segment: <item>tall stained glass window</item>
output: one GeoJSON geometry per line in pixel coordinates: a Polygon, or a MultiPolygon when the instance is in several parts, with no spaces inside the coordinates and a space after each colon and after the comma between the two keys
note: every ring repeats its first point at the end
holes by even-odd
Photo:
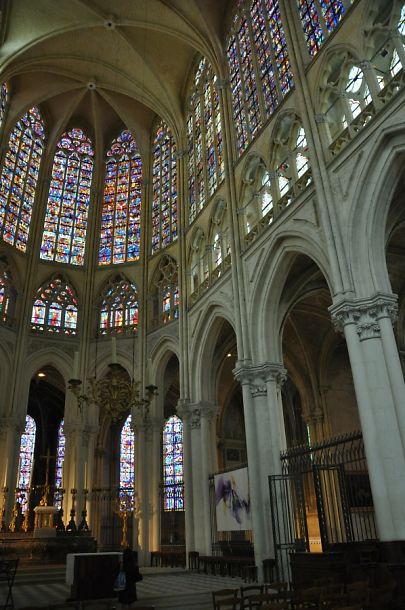
{"type": "Polygon", "coordinates": [[[35,420],[30,415],[26,415],[25,429],[21,437],[19,457],[19,464],[17,484],[20,505],[23,513],[26,511],[28,504],[28,493],[27,491],[31,484],[32,473],[36,434],[36,427],[35,420]]]}
{"type": "Polygon", "coordinates": [[[345,13],[345,8],[343,0],[297,0],[297,3],[302,26],[310,55],[315,55],[327,37],[337,26],[342,19],[345,13]]]}
{"type": "Polygon", "coordinates": [[[156,131],[153,147],[153,192],[152,215],[152,254],[163,248],[172,242],[177,238],[178,223],[177,214],[177,178],[176,147],[175,142],[170,130],[164,122],[160,121],[156,131]]]}
{"type": "Polygon", "coordinates": [[[83,265],[92,178],[94,153],[91,142],[81,129],[75,128],[63,134],[58,143],[53,165],[40,254],[41,259],[63,263],[69,263],[75,265],[83,265]]]}
{"type": "Polygon", "coordinates": [[[134,489],[135,487],[135,436],[131,426],[131,415],[129,415],[126,420],[121,430],[120,445],[120,498],[127,497],[125,498],[133,501],[135,497],[134,489]]]}
{"type": "MultiPolygon", "coordinates": [[[[65,445],[64,424],[64,420],[62,420],[59,427],[58,431],[57,446],[56,458],[55,473],[55,486],[56,490],[60,489],[62,487],[63,473],[63,466],[65,455],[65,445]]],[[[62,498],[62,494],[58,491],[55,491],[54,500],[54,505],[61,509],[62,498]]]]}
{"type": "Polygon", "coordinates": [[[102,214],[99,260],[100,265],[116,264],[139,260],[142,175],[142,161],[135,141],[130,131],[124,130],[112,143],[111,147],[107,153],[104,193],[104,202],[102,214]]]}
{"type": "Polygon", "coordinates": [[[0,89],[0,129],[1,129],[6,112],[8,103],[8,88],[7,83],[2,83],[0,89]]]}
{"type": "Polygon", "coordinates": [[[177,511],[184,510],[184,485],[183,462],[183,424],[179,417],[174,415],[167,420],[164,426],[163,433],[163,506],[165,511],[177,511]]]}
{"type": "Polygon", "coordinates": [[[123,278],[118,277],[109,284],[103,296],[100,309],[99,330],[100,334],[117,333],[128,331],[136,331],[138,327],[139,312],[137,288],[135,284],[123,278]]]}
{"type": "Polygon", "coordinates": [[[0,178],[0,229],[3,240],[9,244],[24,252],[26,251],[33,205],[36,191],[41,159],[43,153],[45,136],[44,124],[38,108],[33,106],[17,122],[9,137],[5,158],[0,178]]]}
{"type": "Polygon", "coordinates": [[[0,273],[0,320],[2,321],[6,320],[9,312],[10,298],[10,279],[8,274],[5,270],[0,273]]]}
{"type": "Polygon", "coordinates": [[[191,223],[198,213],[205,205],[210,196],[214,193],[224,177],[224,166],[222,132],[219,95],[217,88],[217,78],[207,60],[203,58],[198,65],[195,75],[191,92],[189,112],[187,120],[188,160],[189,217],[191,223]]]}
{"type": "Polygon", "coordinates": [[[67,283],[62,276],[57,276],[51,280],[48,284],[40,288],[37,293],[33,306],[31,320],[31,329],[37,331],[44,331],[74,335],[77,330],[77,325],[78,305],[76,296],[73,290],[67,283]]]}
{"type": "Polygon", "coordinates": [[[291,69],[278,0],[254,0],[245,5],[241,0],[235,15],[228,43],[227,54],[231,88],[234,121],[238,152],[242,153],[255,136],[266,120],[275,110],[284,96],[289,92],[293,85],[291,69]]]}

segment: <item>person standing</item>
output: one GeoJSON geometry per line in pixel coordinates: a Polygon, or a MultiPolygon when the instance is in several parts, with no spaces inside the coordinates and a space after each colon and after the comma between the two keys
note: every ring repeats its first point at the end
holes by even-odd
{"type": "Polygon", "coordinates": [[[119,592],[118,599],[121,604],[123,609],[125,608],[132,607],[133,602],[137,600],[136,582],[142,579],[136,559],[136,554],[128,547],[123,552],[121,571],[125,572],[126,580],[125,589],[119,592]]]}

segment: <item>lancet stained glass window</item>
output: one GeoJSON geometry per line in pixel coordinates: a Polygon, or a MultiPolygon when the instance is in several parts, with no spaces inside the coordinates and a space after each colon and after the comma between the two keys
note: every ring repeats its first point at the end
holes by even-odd
{"type": "Polygon", "coordinates": [[[100,334],[106,334],[112,332],[120,333],[129,330],[136,331],[138,327],[139,310],[137,289],[135,284],[125,279],[116,278],[118,279],[113,281],[108,287],[103,297],[100,310],[99,330],[100,334]]]}
{"type": "Polygon", "coordinates": [[[2,237],[5,242],[24,252],[26,251],[33,205],[35,197],[39,173],[41,158],[43,153],[45,136],[44,125],[38,107],[32,107],[17,122],[10,135],[0,179],[0,228],[2,237]]]}
{"type": "Polygon", "coordinates": [[[46,285],[40,288],[37,293],[32,310],[31,323],[32,330],[62,333],[68,335],[72,335],[76,334],[78,309],[77,304],[77,299],[73,290],[62,277],[58,276],[53,279],[46,285]]]}
{"type": "Polygon", "coordinates": [[[165,511],[177,511],[184,510],[184,495],[183,460],[183,424],[179,417],[175,415],[167,420],[164,426],[163,433],[163,506],[165,511]]]}
{"type": "Polygon", "coordinates": [[[275,111],[281,100],[292,88],[293,82],[284,29],[282,24],[278,0],[254,0],[245,6],[240,1],[238,10],[235,15],[228,42],[227,55],[230,78],[234,121],[238,152],[242,153],[253,139],[268,117],[275,111]]]}
{"type": "Polygon", "coordinates": [[[135,489],[135,435],[131,427],[131,415],[129,415],[125,421],[121,431],[120,442],[120,496],[122,502],[124,498],[133,502],[135,498],[134,487],[135,489]]]}
{"type": "Polygon", "coordinates": [[[1,129],[6,112],[8,104],[8,87],[7,83],[3,83],[1,84],[0,93],[0,129],[1,129]]]}
{"type": "Polygon", "coordinates": [[[107,154],[104,193],[104,202],[102,214],[99,259],[99,265],[117,264],[139,260],[142,175],[142,161],[135,141],[130,131],[124,130],[113,142],[107,154]]]}
{"type": "Polygon", "coordinates": [[[175,142],[170,130],[164,122],[160,121],[156,131],[153,147],[153,166],[152,170],[153,182],[152,225],[152,254],[171,243],[177,238],[177,178],[176,147],[175,142]]]}
{"type": "Polygon", "coordinates": [[[40,259],[76,265],[83,265],[84,259],[88,212],[92,179],[94,153],[91,142],[81,129],[75,128],[63,134],[58,142],[53,164],[49,194],[40,254],[40,259]]]}
{"type": "Polygon", "coordinates": [[[27,511],[28,501],[28,495],[27,491],[31,484],[32,473],[36,434],[36,424],[34,419],[30,415],[26,415],[25,428],[20,441],[19,464],[17,483],[17,487],[19,490],[19,502],[23,512],[27,511]]]}
{"type": "Polygon", "coordinates": [[[9,311],[10,297],[10,279],[7,271],[3,271],[0,276],[0,320],[2,321],[6,320],[9,311]]]}
{"type": "MultiPolygon", "coordinates": [[[[55,488],[59,490],[62,486],[63,474],[63,466],[65,455],[65,445],[64,424],[64,420],[62,420],[58,429],[57,448],[55,470],[55,488]]],[[[55,491],[54,501],[54,505],[59,508],[61,508],[62,499],[62,495],[59,491],[55,491]]]]}
{"type": "Polygon", "coordinates": [[[297,3],[302,26],[310,55],[315,55],[327,37],[337,26],[344,16],[345,11],[345,7],[342,0],[297,0],[297,3]]]}
{"type": "Polygon", "coordinates": [[[205,205],[209,197],[214,193],[224,177],[224,166],[222,132],[219,95],[217,88],[217,79],[211,67],[206,59],[202,58],[197,68],[190,98],[190,110],[187,121],[188,157],[189,218],[190,223],[205,205]]]}

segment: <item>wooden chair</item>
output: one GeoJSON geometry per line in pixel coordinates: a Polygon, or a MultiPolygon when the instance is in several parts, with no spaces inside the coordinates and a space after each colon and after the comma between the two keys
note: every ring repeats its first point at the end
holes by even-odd
{"type": "Polygon", "coordinates": [[[290,610],[290,606],[288,600],[283,600],[285,601],[277,601],[271,602],[268,604],[262,605],[259,610],[290,610]]]}
{"type": "Polygon", "coordinates": [[[272,593],[264,593],[256,595],[251,595],[249,598],[249,607],[248,605],[249,610],[253,610],[257,608],[262,608],[263,605],[273,603],[279,601],[277,591],[272,593]]]}
{"type": "Polygon", "coordinates": [[[241,610],[244,610],[245,608],[249,608],[249,598],[254,595],[260,595],[264,593],[263,585],[257,585],[253,585],[243,586],[240,588],[241,596],[241,601],[240,606],[241,610]]]}
{"type": "Polygon", "coordinates": [[[284,581],[272,581],[274,582],[269,582],[264,584],[264,592],[266,593],[270,593],[273,591],[278,591],[276,592],[285,591],[288,589],[288,582],[284,581]]]}
{"type": "Polygon", "coordinates": [[[240,606],[240,600],[238,596],[239,589],[231,589],[223,589],[212,592],[213,606],[213,610],[239,610],[240,606]]]}

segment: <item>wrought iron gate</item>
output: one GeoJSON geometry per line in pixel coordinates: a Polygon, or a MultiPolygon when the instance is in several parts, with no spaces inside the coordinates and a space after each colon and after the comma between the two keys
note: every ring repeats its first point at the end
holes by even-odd
{"type": "Polygon", "coordinates": [[[282,474],[269,477],[272,526],[278,575],[281,579],[290,580],[289,554],[298,551],[311,551],[311,540],[319,540],[319,550],[326,551],[338,543],[357,542],[376,538],[376,531],[373,505],[362,436],[359,432],[325,441],[310,447],[305,446],[292,448],[281,454],[282,474]]]}

